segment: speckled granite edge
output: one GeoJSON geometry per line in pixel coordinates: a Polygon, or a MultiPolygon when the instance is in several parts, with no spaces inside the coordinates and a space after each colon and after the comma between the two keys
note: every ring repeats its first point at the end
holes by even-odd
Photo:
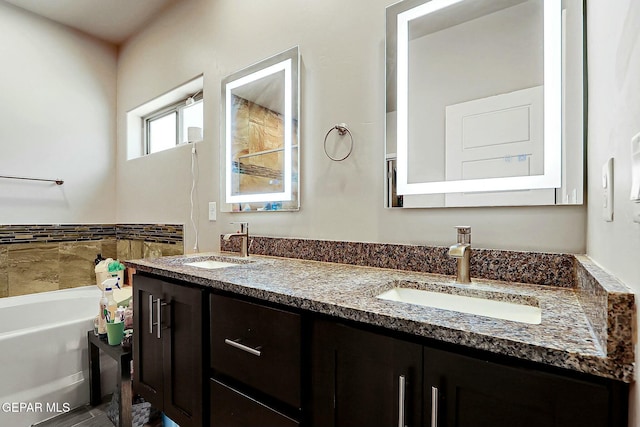
{"type": "Polygon", "coordinates": [[[634,347],[636,341],[635,318],[635,296],[623,283],[597,266],[588,256],[576,255],[575,260],[577,293],[579,300],[602,347],[606,350],[608,357],[626,363],[633,363],[635,358],[634,347]]]}
{"type": "MultiPolygon", "coordinates": [[[[252,254],[355,265],[448,275],[456,275],[456,261],[448,256],[448,248],[423,246],[374,243],[333,241],[252,236],[250,250],[252,254]]],[[[493,250],[472,248],[471,257],[471,276],[476,278],[571,288],[575,286],[573,270],[573,256],[568,254],[558,254],[493,250]]],[[[220,237],[221,251],[238,251],[240,247],[239,239],[224,240],[220,237]]]]}

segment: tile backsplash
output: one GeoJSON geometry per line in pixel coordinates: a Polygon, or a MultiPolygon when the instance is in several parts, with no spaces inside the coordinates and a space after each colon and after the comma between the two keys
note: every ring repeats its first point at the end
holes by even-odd
{"type": "Polygon", "coordinates": [[[14,296],[95,284],[94,261],[98,253],[105,258],[124,259],[146,258],[167,255],[178,255],[184,253],[182,225],[134,224],[87,224],[39,225],[0,225],[0,297],[14,296]]]}

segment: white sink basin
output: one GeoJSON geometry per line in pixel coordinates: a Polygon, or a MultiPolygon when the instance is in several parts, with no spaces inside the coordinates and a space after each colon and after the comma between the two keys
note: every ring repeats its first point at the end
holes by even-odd
{"type": "Polygon", "coordinates": [[[186,263],[183,265],[191,266],[199,268],[208,269],[218,269],[237,266],[242,264],[221,261],[211,260],[205,260],[203,261],[199,261],[186,263]]]}
{"type": "Polygon", "coordinates": [[[483,298],[459,295],[409,288],[395,287],[377,296],[377,298],[387,300],[435,308],[488,317],[530,324],[541,324],[541,308],[528,305],[483,298]]]}

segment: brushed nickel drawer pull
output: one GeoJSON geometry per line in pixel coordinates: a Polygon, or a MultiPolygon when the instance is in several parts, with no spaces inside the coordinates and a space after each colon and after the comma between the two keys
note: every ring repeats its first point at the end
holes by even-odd
{"type": "Polygon", "coordinates": [[[240,342],[242,340],[238,339],[235,340],[225,339],[225,344],[226,344],[244,351],[256,356],[261,356],[261,351],[258,349],[262,348],[260,347],[253,348],[245,345],[240,342]]]}
{"type": "Polygon", "coordinates": [[[398,392],[399,400],[398,427],[405,427],[405,408],[406,386],[406,379],[404,375],[400,375],[399,378],[399,394],[398,392]]]}
{"type": "Polygon", "coordinates": [[[157,338],[161,340],[162,318],[161,308],[168,305],[168,303],[162,302],[161,298],[156,299],[158,300],[153,300],[153,296],[151,293],[148,298],[149,302],[149,333],[152,334],[153,332],[153,327],[157,325],[157,338]],[[153,323],[153,304],[155,303],[157,308],[156,311],[156,317],[157,321],[153,323]]]}
{"type": "Polygon", "coordinates": [[[149,294],[148,298],[149,316],[149,334],[153,334],[153,327],[155,324],[153,321],[153,295],[149,294]]]}
{"type": "Polygon", "coordinates": [[[161,298],[156,299],[157,307],[157,339],[161,339],[162,319],[162,306],[167,304],[163,304],[161,298]]]}
{"type": "Polygon", "coordinates": [[[438,408],[439,392],[438,387],[432,386],[431,391],[431,427],[438,427],[438,408]]]}

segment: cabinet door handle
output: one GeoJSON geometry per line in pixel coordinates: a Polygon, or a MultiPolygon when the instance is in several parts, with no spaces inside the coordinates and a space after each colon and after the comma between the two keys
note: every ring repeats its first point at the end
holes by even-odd
{"type": "Polygon", "coordinates": [[[399,390],[398,394],[399,402],[398,423],[398,427],[405,427],[405,408],[406,386],[406,379],[404,375],[399,375],[399,390]]]}
{"type": "Polygon", "coordinates": [[[229,345],[236,348],[244,351],[251,354],[259,357],[261,354],[260,347],[253,348],[245,345],[240,342],[240,339],[233,340],[227,339],[225,339],[225,344],[229,345]]]}
{"type": "Polygon", "coordinates": [[[154,324],[153,319],[153,295],[149,293],[148,299],[149,317],[148,315],[149,325],[149,333],[152,334],[153,332],[153,328],[154,324]]]}
{"type": "Polygon", "coordinates": [[[431,392],[431,427],[438,427],[438,410],[439,392],[438,388],[432,385],[431,392]]]}
{"type": "Polygon", "coordinates": [[[157,338],[161,340],[162,318],[162,312],[161,308],[163,304],[161,298],[156,299],[157,307],[157,338]]]}
{"type": "Polygon", "coordinates": [[[161,297],[154,301],[152,293],[148,296],[149,308],[149,333],[152,334],[153,332],[153,326],[157,326],[157,338],[161,340],[162,318],[162,312],[161,308],[168,304],[162,302],[161,297]],[[156,317],[157,321],[153,323],[153,306],[154,302],[157,304],[156,313],[156,317]]]}

